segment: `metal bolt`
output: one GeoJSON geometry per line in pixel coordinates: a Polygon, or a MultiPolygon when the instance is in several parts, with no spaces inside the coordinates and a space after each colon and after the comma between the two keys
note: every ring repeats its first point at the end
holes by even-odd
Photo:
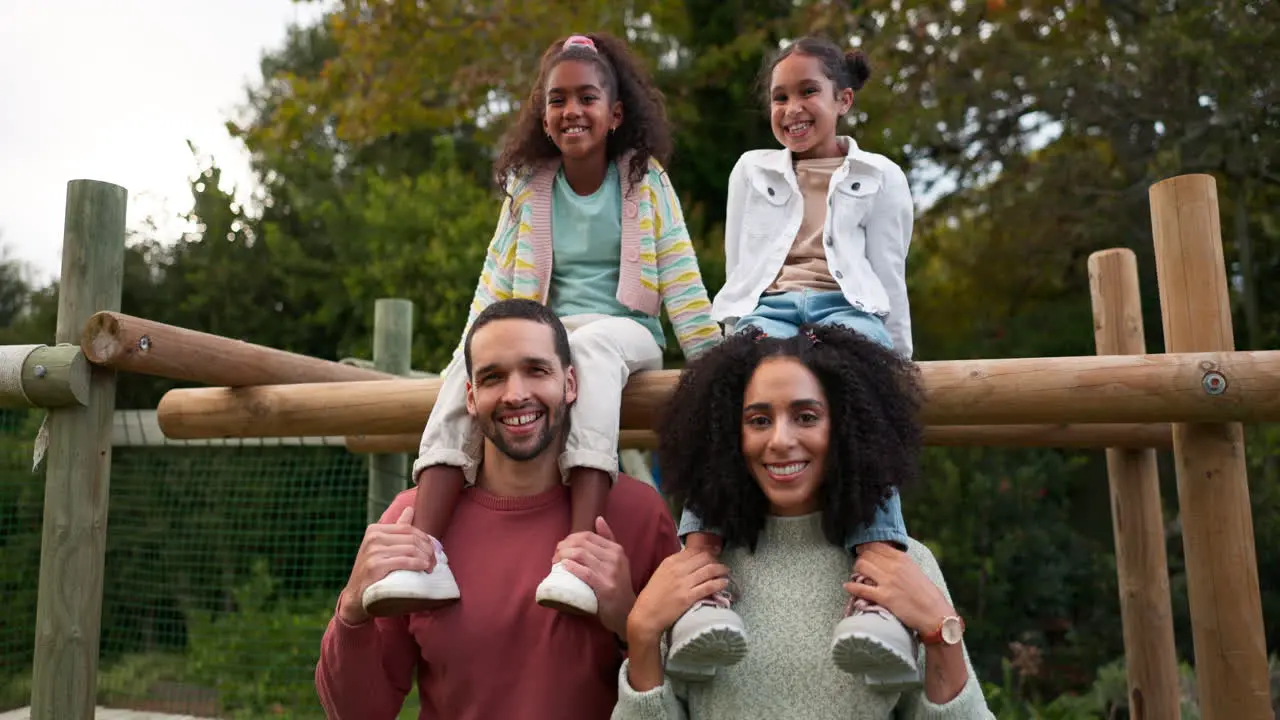
{"type": "Polygon", "coordinates": [[[1205,373],[1202,379],[1202,386],[1207,394],[1215,396],[1223,394],[1226,390],[1228,384],[1226,378],[1220,372],[1214,371],[1210,371],[1205,373]]]}
{"type": "Polygon", "coordinates": [[[41,365],[36,365],[34,368],[34,373],[37,378],[44,378],[47,374],[47,370],[45,366],[41,365]]]}
{"type": "Polygon", "coordinates": [[[138,348],[143,352],[147,352],[149,350],[151,342],[148,336],[145,335],[140,337],[137,343],[138,348]]]}

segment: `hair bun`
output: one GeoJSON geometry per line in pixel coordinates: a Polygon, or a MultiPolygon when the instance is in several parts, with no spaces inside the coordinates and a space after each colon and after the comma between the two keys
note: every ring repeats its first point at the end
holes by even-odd
{"type": "Polygon", "coordinates": [[[865,55],[859,50],[850,50],[845,53],[845,63],[852,79],[851,87],[854,91],[860,90],[871,75],[871,68],[865,55]]]}

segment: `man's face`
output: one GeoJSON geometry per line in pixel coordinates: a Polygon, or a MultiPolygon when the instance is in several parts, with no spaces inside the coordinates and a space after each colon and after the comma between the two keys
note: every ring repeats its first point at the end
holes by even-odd
{"type": "Polygon", "coordinates": [[[556,353],[552,328],[539,322],[520,319],[502,319],[486,324],[473,334],[471,340],[471,363],[473,370],[468,387],[467,410],[476,420],[486,438],[508,457],[518,462],[536,458],[561,438],[570,405],[576,398],[576,381],[572,369],[564,367],[556,353]]]}

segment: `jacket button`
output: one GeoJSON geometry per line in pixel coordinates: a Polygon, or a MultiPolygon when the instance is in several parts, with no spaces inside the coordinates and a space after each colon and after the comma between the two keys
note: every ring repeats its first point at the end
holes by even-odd
{"type": "Polygon", "coordinates": [[[853,188],[851,189],[857,191],[860,187],[860,182],[854,182],[851,187],[853,188]]]}
{"type": "Polygon", "coordinates": [[[773,196],[775,195],[775,191],[771,187],[766,189],[769,196],[773,196]]]}
{"type": "Polygon", "coordinates": [[[834,275],[836,279],[842,279],[843,275],[841,271],[837,270],[838,271],[835,271],[834,275]]]}
{"type": "Polygon", "coordinates": [[[832,237],[828,234],[825,239],[826,241],[826,245],[829,246],[833,246],[834,242],[832,237]]]}

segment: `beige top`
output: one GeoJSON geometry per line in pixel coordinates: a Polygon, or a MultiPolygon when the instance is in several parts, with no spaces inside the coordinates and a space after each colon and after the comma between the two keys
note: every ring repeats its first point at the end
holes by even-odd
{"type": "Polygon", "coordinates": [[[804,290],[839,291],[840,287],[830,273],[822,243],[826,218],[828,191],[832,175],[845,161],[844,157],[798,160],[795,166],[797,182],[802,194],[803,216],[799,229],[782,267],[773,283],[767,288],[766,292],[787,292],[804,290]]]}

